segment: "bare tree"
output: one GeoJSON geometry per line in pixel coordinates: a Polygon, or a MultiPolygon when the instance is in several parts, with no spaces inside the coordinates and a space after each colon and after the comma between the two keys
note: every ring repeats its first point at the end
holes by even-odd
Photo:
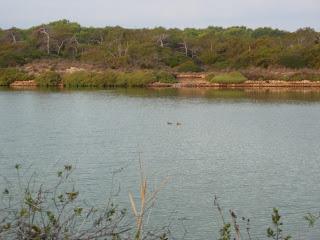
{"type": "Polygon", "coordinates": [[[50,52],[50,34],[49,34],[47,29],[43,27],[44,28],[40,28],[39,31],[39,33],[44,34],[46,38],[46,45],[47,53],[49,56],[50,52]]]}
{"type": "Polygon", "coordinates": [[[78,49],[79,43],[75,35],[73,35],[71,39],[69,41],[70,48],[74,50],[73,51],[74,55],[77,55],[78,53],[78,49]]]}
{"type": "Polygon", "coordinates": [[[63,40],[62,40],[60,44],[58,44],[58,49],[57,54],[60,55],[60,52],[66,40],[67,39],[63,40]]]}
{"type": "Polygon", "coordinates": [[[184,48],[185,56],[188,56],[188,49],[189,51],[187,41],[184,39],[182,43],[181,42],[182,46],[183,50],[184,48]]]}
{"type": "Polygon", "coordinates": [[[9,29],[5,31],[4,40],[7,42],[9,42],[13,44],[16,44],[19,38],[19,34],[16,30],[15,28],[10,28],[12,29],[9,29]]]}
{"type": "Polygon", "coordinates": [[[10,31],[10,36],[11,34],[13,44],[16,44],[17,40],[16,42],[16,37],[13,31],[10,31]]]}
{"type": "Polygon", "coordinates": [[[127,41],[124,47],[123,48],[123,44],[119,41],[116,42],[118,42],[117,47],[118,57],[127,56],[129,48],[129,44],[127,41]]]}
{"type": "Polygon", "coordinates": [[[157,42],[161,45],[159,46],[163,48],[165,46],[165,42],[168,37],[168,34],[162,33],[164,34],[162,34],[158,37],[157,42]]]}

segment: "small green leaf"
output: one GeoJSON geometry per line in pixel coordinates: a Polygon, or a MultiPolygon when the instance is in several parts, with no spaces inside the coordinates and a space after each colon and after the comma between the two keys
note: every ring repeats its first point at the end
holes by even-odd
{"type": "Polygon", "coordinates": [[[80,192],[69,192],[65,193],[67,194],[69,200],[72,201],[73,201],[78,197],[79,193],[80,192]]]}
{"type": "Polygon", "coordinates": [[[76,208],[75,207],[74,212],[77,216],[80,216],[83,210],[83,208],[76,208]]]}

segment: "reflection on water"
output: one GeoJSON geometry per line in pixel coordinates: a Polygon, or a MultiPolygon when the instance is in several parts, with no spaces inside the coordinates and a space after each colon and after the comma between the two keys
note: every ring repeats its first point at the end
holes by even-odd
{"type": "MultiPolygon", "coordinates": [[[[319,178],[320,172],[320,91],[316,89],[271,89],[267,90],[251,89],[232,90],[198,89],[61,89],[14,90],[10,89],[0,89],[0,175],[12,177],[15,173],[13,166],[17,162],[43,173],[43,179],[49,181],[47,176],[56,174],[57,168],[67,163],[75,165],[80,190],[90,202],[103,202],[111,184],[111,171],[124,167],[123,171],[118,174],[116,182],[121,184],[120,203],[128,205],[128,191],[137,192],[139,154],[145,163],[152,187],[165,175],[171,176],[170,183],[161,192],[158,203],[152,214],[151,222],[167,224],[173,213],[174,217],[187,219],[184,223],[188,230],[187,239],[214,239],[218,232],[217,225],[218,215],[213,208],[213,195],[218,195],[225,210],[233,209],[241,216],[250,217],[253,236],[265,238],[266,229],[270,224],[270,215],[273,207],[278,207],[284,216],[285,230],[298,239],[315,239],[319,234],[319,228],[309,229],[302,216],[309,212],[319,212],[320,192],[319,178]],[[167,122],[181,122],[182,126],[168,125],[167,122]]],[[[179,221],[173,227],[177,234],[183,234],[183,229],[179,221]]]]}
{"type": "Polygon", "coordinates": [[[320,101],[320,88],[256,88],[234,89],[225,89],[203,88],[155,88],[151,89],[139,88],[118,88],[114,89],[80,88],[70,88],[66,89],[50,88],[15,88],[17,89],[0,87],[0,91],[33,91],[45,93],[48,92],[57,92],[70,93],[75,91],[80,92],[98,92],[104,91],[132,97],[163,97],[167,98],[171,97],[192,98],[199,98],[228,100],[227,99],[235,101],[249,99],[247,100],[272,102],[283,101],[287,102],[294,101],[302,101],[315,102],[320,101]]]}
{"type": "Polygon", "coordinates": [[[176,97],[195,98],[220,99],[225,100],[223,99],[235,100],[248,99],[260,101],[320,101],[320,89],[315,88],[303,89],[288,89],[284,88],[258,89],[223,89],[201,88],[183,88],[179,89],[167,88],[162,89],[119,89],[114,91],[119,94],[123,94],[128,96],[147,97],[176,97]]]}

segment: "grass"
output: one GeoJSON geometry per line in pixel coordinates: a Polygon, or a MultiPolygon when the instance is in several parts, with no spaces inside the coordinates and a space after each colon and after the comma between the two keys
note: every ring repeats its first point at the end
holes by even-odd
{"type": "Polygon", "coordinates": [[[155,72],[156,79],[158,82],[165,83],[176,83],[178,82],[176,78],[175,79],[174,75],[168,72],[162,71],[158,71],[160,72],[155,72]]]}
{"type": "Polygon", "coordinates": [[[268,69],[260,68],[247,68],[249,69],[242,70],[242,72],[247,78],[251,80],[262,81],[274,80],[291,81],[300,81],[304,80],[315,81],[320,81],[320,72],[319,70],[311,69],[300,69],[278,68],[272,68],[268,69]]]}
{"type": "Polygon", "coordinates": [[[213,83],[230,84],[243,83],[247,80],[248,80],[242,73],[238,72],[229,72],[231,73],[226,73],[217,75],[210,79],[209,81],[213,83]]]}
{"type": "Polygon", "coordinates": [[[142,70],[130,72],[121,72],[109,70],[102,72],[92,72],[82,71],[71,73],[64,74],[62,78],[63,84],[67,87],[145,87],[149,84],[156,82],[172,83],[176,81],[176,80],[172,74],[160,71],[161,72],[153,71],[144,71],[142,70]]]}
{"type": "Polygon", "coordinates": [[[49,71],[42,73],[35,78],[35,81],[39,87],[40,86],[45,87],[56,86],[60,84],[62,79],[61,78],[60,74],[56,72],[52,71],[49,71]]]}
{"type": "Polygon", "coordinates": [[[31,79],[32,77],[25,72],[17,69],[15,68],[0,68],[0,86],[8,86],[15,81],[22,81],[31,79]]]}
{"type": "Polygon", "coordinates": [[[188,61],[186,62],[185,62],[179,65],[177,69],[178,72],[199,72],[203,71],[203,69],[192,61],[188,61]]]}
{"type": "MultiPolygon", "coordinates": [[[[105,71],[77,71],[77,72],[61,74],[54,71],[46,71],[39,74],[34,79],[38,86],[45,87],[57,86],[62,84],[66,87],[96,87],[100,88],[115,87],[145,87],[154,82],[171,83],[175,83],[177,81],[173,74],[163,71],[139,70],[127,72],[123,72],[111,70],[107,70],[105,71]]],[[[15,68],[0,68],[0,86],[8,86],[15,81],[19,80],[23,81],[33,79],[33,77],[22,71],[15,68]]]]}
{"type": "Polygon", "coordinates": [[[291,75],[288,76],[284,76],[280,78],[280,80],[289,81],[301,81],[305,80],[314,81],[320,81],[320,74],[309,73],[305,72],[300,72],[302,73],[295,73],[291,75]]]}
{"type": "Polygon", "coordinates": [[[156,81],[155,77],[151,71],[120,72],[113,71],[109,71],[101,72],[90,72],[84,71],[64,74],[62,80],[63,78],[63,84],[67,87],[141,87],[145,86],[150,83],[156,81]]]}
{"type": "Polygon", "coordinates": [[[209,81],[214,78],[216,74],[212,73],[210,73],[206,75],[205,79],[208,81],[209,81]]]}

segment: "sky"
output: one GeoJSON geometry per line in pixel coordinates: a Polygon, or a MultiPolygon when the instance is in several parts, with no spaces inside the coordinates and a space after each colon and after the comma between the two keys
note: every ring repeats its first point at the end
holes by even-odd
{"type": "Polygon", "coordinates": [[[302,27],[312,27],[320,32],[320,0],[210,0],[0,0],[0,27],[5,29],[12,27],[27,28],[44,23],[61,19],[66,19],[77,22],[84,26],[94,26],[99,27],[119,25],[123,27],[136,28],[146,27],[147,28],[160,26],[167,27],[176,27],[180,28],[191,27],[201,28],[209,26],[221,26],[225,27],[234,26],[245,26],[253,28],[262,27],[272,27],[292,31],[302,27]]]}

